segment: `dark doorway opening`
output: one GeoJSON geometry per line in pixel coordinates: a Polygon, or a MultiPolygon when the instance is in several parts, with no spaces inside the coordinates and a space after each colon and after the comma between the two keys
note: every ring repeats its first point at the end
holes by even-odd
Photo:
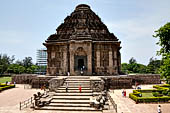
{"type": "Polygon", "coordinates": [[[83,68],[84,64],[84,59],[78,59],[78,69],[79,69],[83,68]]]}

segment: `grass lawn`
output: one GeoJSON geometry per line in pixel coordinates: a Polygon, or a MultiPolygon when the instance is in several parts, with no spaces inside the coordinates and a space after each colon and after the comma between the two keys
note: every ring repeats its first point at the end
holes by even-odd
{"type": "Polygon", "coordinates": [[[152,93],[142,93],[142,97],[154,97],[152,93]]]}
{"type": "Polygon", "coordinates": [[[11,82],[11,77],[0,77],[0,83],[5,83],[6,81],[11,82]]]}

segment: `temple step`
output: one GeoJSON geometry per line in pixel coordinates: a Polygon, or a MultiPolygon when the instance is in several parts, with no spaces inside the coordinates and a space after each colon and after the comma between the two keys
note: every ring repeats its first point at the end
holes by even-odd
{"type": "Polygon", "coordinates": [[[60,107],[90,107],[90,104],[83,104],[71,103],[72,104],[68,103],[51,103],[48,105],[47,106],[60,107]]]}
{"type": "MultiPolygon", "coordinates": [[[[69,90],[68,88],[67,93],[80,93],[80,91],[78,90],[69,90]]],[[[92,90],[81,90],[81,93],[92,93],[92,90]]],[[[63,93],[67,91],[65,90],[58,90],[54,92],[58,93],[63,93]]]]}
{"type": "Polygon", "coordinates": [[[90,79],[77,79],[75,78],[71,79],[67,78],[66,81],[71,81],[69,82],[74,81],[81,81],[79,82],[87,81],[88,82],[89,81],[90,83],[90,79]]]}
{"type": "MultiPolygon", "coordinates": [[[[87,107],[79,107],[81,106],[75,107],[70,106],[72,107],[63,107],[49,106],[44,106],[46,107],[36,108],[34,109],[39,110],[50,110],[61,111],[101,111],[101,110],[93,108],[87,107]]],[[[96,113],[97,112],[95,112],[95,113],[96,113]]],[[[101,113],[102,112],[100,112],[100,113],[101,113]]]]}
{"type": "MultiPolygon", "coordinates": [[[[79,90],[79,88],[77,87],[68,87],[68,90],[79,90]]],[[[82,90],[91,90],[91,88],[87,87],[82,87],[82,90]]],[[[66,87],[61,87],[56,90],[66,90],[66,87]]]]}
{"type": "MultiPolygon", "coordinates": [[[[76,89],[80,87],[77,85],[69,85],[68,88],[75,88],[76,89]]],[[[81,89],[86,88],[90,88],[90,87],[86,85],[87,86],[80,86],[83,88],[81,89]]],[[[66,88],[66,85],[62,86],[58,87],[60,88],[66,88]]]]}
{"type": "Polygon", "coordinates": [[[90,83],[90,81],[86,80],[80,80],[82,81],[78,80],[80,81],[76,80],[66,80],[65,83],[90,83]]]}
{"type": "MultiPolygon", "coordinates": [[[[83,84],[85,85],[79,84],[69,84],[68,87],[80,88],[79,87],[81,86],[83,88],[89,88],[91,86],[89,85],[83,84]]],[[[64,85],[60,88],[66,87],[66,85],[64,85]]]]}
{"type": "Polygon", "coordinates": [[[94,94],[90,93],[57,93],[53,96],[92,96],[94,94]]]}
{"type": "Polygon", "coordinates": [[[79,80],[84,79],[90,79],[90,77],[82,76],[70,76],[66,78],[71,79],[81,79],[79,80]]]}
{"type": "Polygon", "coordinates": [[[63,96],[65,97],[57,96],[53,96],[53,99],[68,100],[90,100],[90,97],[92,96],[84,96],[86,97],[82,96],[75,96],[77,97],[73,96],[63,96]]]}
{"type": "Polygon", "coordinates": [[[68,103],[72,104],[70,103],[75,104],[90,104],[90,100],[71,100],[71,101],[67,99],[65,100],[61,99],[63,100],[59,99],[53,99],[52,98],[51,103],[68,103]]]}

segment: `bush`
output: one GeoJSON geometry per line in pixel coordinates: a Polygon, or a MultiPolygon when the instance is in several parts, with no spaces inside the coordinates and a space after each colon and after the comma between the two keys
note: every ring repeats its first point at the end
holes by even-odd
{"type": "Polygon", "coordinates": [[[164,95],[167,95],[169,93],[167,92],[169,91],[166,90],[162,91],[163,96],[164,95]]]}
{"type": "Polygon", "coordinates": [[[153,94],[152,92],[153,96],[157,97],[159,93],[157,92],[153,92],[153,94]]]}
{"type": "Polygon", "coordinates": [[[134,92],[129,94],[129,98],[130,98],[136,102],[137,103],[143,103],[158,102],[168,102],[170,99],[170,93],[170,92],[169,92],[166,90],[161,90],[159,91],[163,93],[163,94],[161,94],[158,92],[156,91],[158,90],[134,90],[132,91],[134,92]],[[153,96],[156,96],[154,97],[140,97],[140,95],[142,92],[146,92],[145,93],[149,91],[152,91],[153,96]],[[165,94],[169,95],[169,96],[164,96],[162,95],[165,94]]]}
{"type": "Polygon", "coordinates": [[[0,92],[7,89],[14,88],[16,86],[14,85],[3,85],[3,87],[1,83],[0,92]]]}

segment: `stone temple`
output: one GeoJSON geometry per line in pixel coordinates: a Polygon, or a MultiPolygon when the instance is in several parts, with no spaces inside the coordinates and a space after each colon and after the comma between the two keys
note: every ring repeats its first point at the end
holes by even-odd
{"type": "Polygon", "coordinates": [[[84,4],[79,4],[71,14],[64,19],[64,23],[63,23],[57,27],[55,34],[50,35],[43,45],[45,45],[47,49],[48,56],[47,75],[53,76],[64,75],[66,75],[68,71],[69,73],[70,71],[70,75],[79,75],[83,70],[83,75],[116,75],[120,74],[121,63],[120,44],[121,43],[113,33],[110,33],[106,25],[102,22],[100,17],[94,13],[88,5],[84,4]]]}

